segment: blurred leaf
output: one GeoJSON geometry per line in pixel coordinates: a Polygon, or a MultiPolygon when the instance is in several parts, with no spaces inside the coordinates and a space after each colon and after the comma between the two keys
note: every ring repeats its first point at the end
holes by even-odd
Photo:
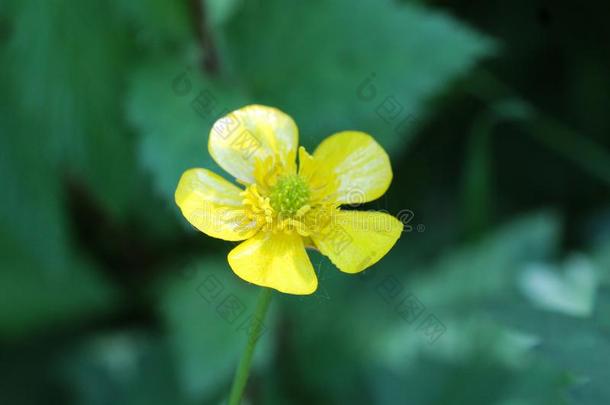
{"type": "MultiPolygon", "coordinates": [[[[245,347],[248,330],[251,323],[259,288],[248,284],[234,276],[224,261],[208,259],[195,262],[181,269],[162,285],[158,309],[166,327],[173,355],[177,365],[181,386],[190,398],[210,397],[218,388],[227,389],[240,356],[245,347]]],[[[271,344],[273,340],[274,320],[271,312],[266,318],[263,332],[255,354],[254,370],[268,360],[271,354],[271,344]]]]}
{"type": "MultiPolygon", "coordinates": [[[[305,385],[301,390],[309,393],[313,400],[319,399],[314,393],[323,393],[328,385],[346,387],[327,394],[337,403],[349,399],[356,403],[367,395],[367,386],[357,382],[369,375],[364,372],[373,366],[399,373],[412,373],[422,366],[421,356],[458,368],[481,357],[494,364],[500,374],[513,374],[530,363],[528,353],[535,341],[486,318],[481,312],[482,304],[513,284],[519,267],[532,260],[547,258],[556,248],[560,226],[557,217],[547,212],[517,219],[489,235],[483,240],[452,251],[419,271],[410,270],[406,278],[403,252],[397,246],[385,258],[362,275],[350,276],[341,273],[325,260],[313,254],[313,262],[319,271],[320,287],[316,294],[301,300],[284,297],[292,304],[288,315],[293,331],[293,345],[290,375],[295,375],[305,385]],[[424,321],[436,318],[445,329],[434,341],[428,336],[424,321]],[[332,345],[320,345],[320,341],[330,341],[332,345]],[[326,373],[316,373],[316,369],[324,369],[326,373]],[[307,328],[298,328],[305,323],[307,328]],[[417,303],[418,309],[410,305],[417,303]]],[[[420,395],[439,395],[433,385],[429,391],[419,387],[420,395]]],[[[450,379],[451,372],[444,378],[450,379]]]]}
{"type": "Polygon", "coordinates": [[[57,372],[76,404],[102,405],[106,404],[129,405],[194,404],[185,399],[180,392],[169,350],[161,339],[138,331],[122,331],[100,334],[78,343],[69,349],[60,361],[56,363],[57,372]]]}
{"type": "Polygon", "coordinates": [[[30,342],[13,345],[3,345],[0,349],[0,388],[3,403],[23,405],[37,405],[42,403],[63,404],[69,404],[70,396],[57,377],[56,361],[60,352],[54,342],[46,338],[37,339],[34,345],[30,342]]]}
{"type": "MultiPolygon", "coordinates": [[[[74,249],[67,228],[68,224],[64,209],[61,184],[56,172],[56,163],[48,159],[43,148],[33,145],[27,134],[36,130],[38,124],[27,121],[18,113],[10,114],[0,108],[0,132],[12,135],[0,137],[0,186],[4,193],[0,205],[0,299],[0,335],[4,338],[21,337],[28,333],[39,332],[46,327],[58,327],[67,321],[109,310],[116,301],[116,294],[112,286],[97,273],[95,268],[74,249]]],[[[2,88],[6,100],[11,100],[12,95],[10,89],[2,88]]],[[[4,83],[0,82],[0,89],[4,83]]]]}
{"type": "Polygon", "coordinates": [[[187,169],[194,167],[216,168],[219,174],[223,173],[213,162],[207,151],[208,133],[215,119],[242,105],[244,100],[236,90],[217,81],[211,81],[200,74],[197,70],[186,65],[158,61],[146,64],[142,69],[135,72],[131,81],[128,102],[129,121],[140,131],[139,158],[144,167],[153,174],[156,188],[160,195],[173,202],[175,189],[181,174],[187,169]]]}
{"type": "Polygon", "coordinates": [[[557,215],[547,212],[520,217],[491,233],[480,241],[444,254],[433,264],[413,273],[415,275],[407,280],[411,288],[422,301],[440,310],[457,311],[471,305],[478,306],[482,300],[487,299],[507,289],[515,290],[517,275],[525,263],[549,259],[558,249],[561,224],[557,215]]]}
{"type": "Polygon", "coordinates": [[[231,17],[237,12],[238,8],[242,6],[243,0],[203,0],[206,5],[206,11],[208,16],[208,20],[211,24],[213,26],[217,27],[221,26],[231,17]]]}
{"type": "Polygon", "coordinates": [[[440,91],[451,80],[468,69],[477,59],[490,52],[491,42],[446,17],[418,8],[368,4],[357,8],[359,12],[348,15],[343,11],[352,5],[318,2],[313,5],[294,5],[272,4],[263,8],[244,5],[219,34],[218,41],[221,56],[229,63],[221,66],[232,69],[230,84],[223,77],[212,80],[187,64],[148,61],[145,67],[135,73],[130,84],[128,107],[130,121],[143,136],[140,147],[140,160],[155,176],[157,188],[171,201],[180,174],[187,168],[199,166],[207,167],[214,166],[206,151],[208,132],[215,119],[248,103],[261,102],[276,106],[293,115],[301,127],[302,142],[312,147],[332,130],[357,128],[374,133],[386,147],[393,149],[404,137],[377,115],[373,103],[358,99],[357,88],[372,70],[377,72],[375,105],[392,95],[396,96],[409,112],[418,117],[424,101],[440,91]],[[295,30],[288,24],[257,24],[264,12],[264,20],[282,15],[278,21],[286,21],[287,16],[296,15],[317,24],[295,30]],[[372,24],[380,31],[377,36],[368,36],[359,27],[358,18],[364,26],[372,24]],[[269,56],[282,55],[281,64],[269,56]],[[371,65],[371,60],[383,60],[381,65],[371,65]],[[285,50],[284,43],[293,43],[285,50]]]}
{"type": "Polygon", "coordinates": [[[244,86],[255,102],[275,106],[293,116],[300,128],[302,143],[311,149],[332,132],[349,129],[356,129],[371,132],[389,151],[396,152],[411,139],[419,122],[425,117],[425,103],[440,92],[455,78],[465,73],[481,58],[489,54],[493,48],[491,41],[448,16],[419,6],[388,1],[331,1],[325,0],[286,2],[276,0],[260,4],[253,2],[245,4],[219,35],[220,55],[234,78],[244,86]]]}
{"type": "Polygon", "coordinates": [[[519,280],[522,291],[529,298],[532,303],[540,308],[559,312],[574,316],[589,316],[593,308],[597,284],[596,270],[586,256],[573,256],[565,265],[565,270],[562,275],[553,269],[553,267],[542,264],[534,263],[527,266],[519,280]]]}
{"type": "Polygon", "coordinates": [[[509,289],[499,293],[490,301],[490,309],[495,319],[510,327],[537,338],[539,342],[536,348],[536,354],[557,368],[570,373],[575,381],[570,390],[570,397],[576,403],[588,405],[605,403],[610,396],[610,388],[607,384],[607,360],[610,356],[610,343],[607,338],[610,330],[607,314],[610,307],[610,291],[604,283],[597,284],[597,273],[592,280],[591,272],[602,273],[608,269],[601,267],[590,267],[600,264],[581,253],[575,261],[573,255],[566,266],[577,279],[570,281],[566,278],[560,279],[563,285],[558,291],[563,295],[561,307],[557,309],[557,303],[553,304],[554,311],[549,311],[549,296],[535,297],[534,302],[523,300],[521,295],[509,289]],[[574,313],[574,308],[590,304],[590,309],[585,313],[581,311],[574,313]],[[595,294],[591,298],[590,284],[593,280],[595,294]]]}
{"type": "Polygon", "coordinates": [[[608,215],[607,228],[607,235],[595,244],[594,249],[592,256],[595,263],[599,268],[601,270],[599,275],[601,283],[607,286],[610,286],[610,215],[608,215]]]}
{"type": "MultiPolygon", "coordinates": [[[[592,319],[586,319],[571,317],[551,312],[534,309],[528,304],[515,299],[498,299],[494,308],[494,314],[501,321],[524,332],[537,336],[541,340],[536,352],[556,367],[569,371],[579,382],[571,390],[571,396],[577,404],[594,404],[605,403],[605,399],[610,398],[610,389],[607,384],[607,360],[610,356],[610,344],[607,337],[609,331],[608,324],[604,325],[603,321],[607,313],[596,312],[596,317],[592,319]]],[[[601,309],[609,307],[610,294],[606,293],[599,295],[596,306],[601,309]]]]}
{"type": "Polygon", "coordinates": [[[64,267],[48,271],[49,263],[38,261],[34,256],[37,251],[10,240],[4,235],[0,235],[0,241],[3,251],[0,265],[3,270],[0,274],[0,338],[14,338],[51,328],[58,329],[70,321],[92,315],[100,315],[112,309],[117,301],[116,293],[110,284],[100,276],[92,266],[82,260],[71,257],[64,267]]]}
{"type": "Polygon", "coordinates": [[[89,191],[115,215],[124,210],[139,189],[133,157],[133,144],[120,120],[121,110],[120,99],[123,89],[122,76],[129,60],[130,44],[128,32],[102,0],[75,3],[63,0],[51,4],[45,1],[34,0],[20,3],[15,17],[7,51],[10,77],[19,93],[16,106],[41,125],[36,138],[37,146],[43,149],[45,159],[60,163],[76,181],[93,185],[89,191]]]}
{"type": "Polygon", "coordinates": [[[169,46],[183,47],[192,41],[194,31],[191,24],[190,18],[192,18],[187,2],[168,2],[161,0],[133,0],[128,2],[120,1],[112,1],[113,5],[119,15],[125,18],[128,23],[134,27],[135,38],[138,42],[160,51],[169,46]]]}
{"type": "Polygon", "coordinates": [[[499,404],[518,403],[544,405],[567,404],[565,397],[566,376],[545,364],[535,364],[526,369],[515,372],[489,360],[482,352],[479,357],[458,364],[426,359],[422,359],[405,374],[393,374],[381,369],[369,371],[368,380],[374,389],[372,403],[384,404],[389,403],[410,403],[431,405],[450,404],[499,404]]]}
{"type": "MultiPolygon", "coordinates": [[[[3,197],[0,201],[0,233],[7,244],[15,243],[20,249],[27,248],[29,254],[35,253],[34,259],[39,260],[45,269],[54,268],[62,269],[66,264],[66,245],[69,240],[65,230],[66,222],[62,209],[61,188],[59,180],[55,174],[55,166],[45,155],[41,148],[34,147],[27,133],[38,129],[36,125],[26,124],[20,115],[0,109],[0,130],[5,136],[0,137],[0,182],[3,192],[3,197]]],[[[0,89],[6,100],[13,100],[11,91],[0,83],[0,89]]],[[[7,248],[6,252],[12,252],[7,248]]]]}
{"type": "MultiPolygon", "coordinates": [[[[525,264],[550,258],[557,251],[560,227],[559,219],[551,213],[539,213],[518,218],[486,236],[478,242],[469,244],[446,253],[437,260],[404,277],[387,274],[370,281],[380,301],[385,301],[387,311],[392,313],[394,322],[382,328],[385,338],[392,342],[403,342],[403,345],[387,345],[387,350],[400,346],[400,350],[378,355],[401,359],[412,358],[419,353],[457,363],[476,356],[477,351],[485,348],[487,358],[492,358],[505,367],[523,365],[526,355],[537,336],[520,330],[508,329],[491,318],[485,305],[499,297],[517,293],[516,280],[525,264]],[[436,319],[445,328],[435,341],[426,338],[426,319],[436,319]],[[414,308],[403,303],[417,303],[414,308]],[[407,320],[399,315],[407,313],[407,320]],[[396,294],[396,298],[388,299],[392,294],[396,294]]],[[[393,263],[396,273],[402,266],[399,254],[388,257],[388,269],[393,263]]]]}

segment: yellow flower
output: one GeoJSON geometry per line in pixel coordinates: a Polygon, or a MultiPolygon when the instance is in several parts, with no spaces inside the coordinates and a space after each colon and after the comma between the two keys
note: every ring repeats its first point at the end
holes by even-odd
{"type": "Polygon", "coordinates": [[[190,169],[182,174],[174,198],[186,219],[196,228],[210,236],[230,241],[243,241],[228,254],[228,262],[234,273],[248,282],[292,294],[312,294],[317,288],[317,277],[305,249],[315,247],[345,273],[357,273],[379,261],[394,245],[403,230],[402,222],[386,213],[342,210],[341,205],[367,202],[381,197],[390,185],[392,172],[388,156],[381,146],[368,134],[355,131],[339,132],[325,139],[310,156],[302,146],[298,150],[299,167],[296,163],[298,140],[298,129],[292,118],[275,108],[253,105],[237,110],[218,120],[210,132],[208,149],[213,159],[240,184],[242,188],[203,168],[190,169]]]}

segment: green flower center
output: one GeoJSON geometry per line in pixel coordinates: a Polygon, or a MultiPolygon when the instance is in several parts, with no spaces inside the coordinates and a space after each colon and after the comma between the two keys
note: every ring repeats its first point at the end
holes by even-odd
{"type": "Polygon", "coordinates": [[[308,186],[304,180],[297,175],[285,175],[287,176],[280,177],[271,190],[269,197],[271,207],[278,212],[281,216],[288,217],[294,216],[308,201],[310,196],[310,192],[308,186]]]}

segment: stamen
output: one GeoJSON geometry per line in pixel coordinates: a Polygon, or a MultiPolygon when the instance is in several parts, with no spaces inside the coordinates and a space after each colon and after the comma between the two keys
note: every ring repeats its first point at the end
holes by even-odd
{"type": "Polygon", "coordinates": [[[278,212],[280,216],[288,218],[295,216],[300,209],[306,205],[309,200],[310,192],[307,184],[304,179],[297,175],[288,175],[280,178],[278,180],[271,190],[269,197],[269,201],[272,208],[278,212]]]}

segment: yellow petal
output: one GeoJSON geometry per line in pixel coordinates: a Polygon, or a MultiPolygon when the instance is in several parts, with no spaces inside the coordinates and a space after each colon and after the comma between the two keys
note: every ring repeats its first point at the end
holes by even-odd
{"type": "Polygon", "coordinates": [[[388,155],[380,145],[368,134],[355,131],[344,131],[332,135],[324,140],[315,151],[313,155],[317,163],[334,174],[339,182],[336,198],[339,203],[359,204],[377,199],[385,193],[392,179],[392,171],[388,155]]]}
{"type": "Polygon", "coordinates": [[[196,168],[185,171],[181,177],[175,193],[175,200],[185,218],[196,228],[210,236],[231,241],[237,241],[247,239],[256,233],[258,225],[246,216],[242,202],[243,198],[240,194],[242,190],[215,173],[205,169],[196,168]]]}
{"type": "Polygon", "coordinates": [[[317,204],[323,203],[331,201],[334,202],[338,186],[335,176],[329,173],[329,171],[320,164],[301,146],[299,149],[299,174],[307,183],[310,189],[312,203],[317,204]]]}
{"type": "Polygon", "coordinates": [[[228,260],[231,267],[238,276],[248,282],[261,286],[273,288],[281,292],[300,295],[312,294],[317,289],[317,277],[305,249],[301,236],[296,233],[287,234],[282,232],[275,233],[269,232],[259,232],[256,236],[240,244],[229,253],[228,260]]]}
{"type": "Polygon", "coordinates": [[[403,228],[403,224],[392,216],[381,212],[347,211],[337,210],[326,227],[317,233],[312,235],[312,239],[322,254],[326,255],[341,271],[348,273],[357,273],[379,261],[392,247],[401,235],[403,228]]]}
{"type": "Polygon", "coordinates": [[[254,164],[256,160],[263,160],[270,156],[274,159],[279,159],[278,164],[287,165],[293,165],[298,143],[298,128],[290,116],[275,108],[258,105],[251,105],[232,112],[215,122],[210,132],[208,148],[211,156],[221,167],[237,179],[250,184],[254,182],[254,164]]]}

